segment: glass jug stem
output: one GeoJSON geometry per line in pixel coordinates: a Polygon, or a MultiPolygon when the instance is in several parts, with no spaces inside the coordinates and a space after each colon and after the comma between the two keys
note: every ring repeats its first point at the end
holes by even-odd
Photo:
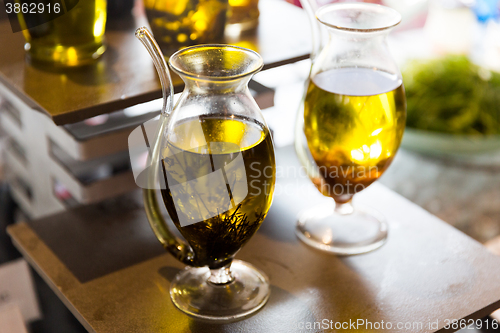
{"type": "Polygon", "coordinates": [[[230,283],[234,281],[234,276],[230,269],[231,263],[228,264],[218,269],[211,269],[211,274],[209,278],[208,277],[208,282],[215,285],[222,285],[230,283]]]}
{"type": "Polygon", "coordinates": [[[338,202],[336,201],[334,210],[336,214],[343,215],[348,215],[353,213],[354,212],[354,208],[352,204],[352,196],[348,201],[344,202],[338,202]]]}

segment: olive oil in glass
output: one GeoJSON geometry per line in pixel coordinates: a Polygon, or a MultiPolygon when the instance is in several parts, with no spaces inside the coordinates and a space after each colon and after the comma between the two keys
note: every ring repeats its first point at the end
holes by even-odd
{"type": "Polygon", "coordinates": [[[195,254],[197,266],[206,266],[217,268],[225,265],[259,228],[270,207],[275,180],[275,166],[273,145],[268,130],[258,122],[239,117],[227,117],[215,114],[187,119],[176,125],[164,150],[163,169],[166,186],[161,192],[167,210],[177,228],[190,245],[195,254]],[[211,183],[206,176],[218,170],[224,170],[225,182],[211,183]],[[172,195],[170,186],[182,184],[193,179],[198,180],[196,188],[188,186],[176,187],[176,195],[172,195]],[[238,184],[248,187],[245,196],[238,192],[238,184]],[[183,226],[180,222],[180,214],[184,220],[191,220],[196,223],[183,226]],[[207,214],[212,207],[217,207],[218,215],[207,214]],[[228,194],[231,201],[228,211],[224,209],[228,194]],[[240,157],[243,163],[235,166],[232,162],[240,157]],[[196,218],[203,215],[207,217],[204,221],[196,222],[196,218]]]}
{"type": "Polygon", "coordinates": [[[144,0],[147,17],[156,40],[157,40],[164,54],[168,56],[183,47],[190,45],[219,42],[223,39],[228,7],[228,0],[144,0]]]}
{"type": "MultiPolygon", "coordinates": [[[[26,40],[25,48],[31,60],[45,63],[57,66],[70,67],[89,64],[101,56],[105,52],[104,37],[107,14],[107,0],[80,0],[73,8],[63,15],[51,20],[47,7],[43,12],[23,16],[22,13],[18,14],[22,31],[26,40]],[[28,28],[26,26],[32,26],[36,22],[26,22],[26,20],[37,19],[45,23],[28,28]]],[[[50,4],[61,3],[56,1],[49,1],[50,4]]]]}
{"type": "Polygon", "coordinates": [[[333,197],[337,202],[342,202],[345,198],[349,199],[357,192],[361,191],[381,176],[390,164],[401,142],[405,124],[405,98],[402,80],[395,75],[366,68],[346,68],[331,70],[317,74],[310,81],[304,104],[304,131],[310,152],[318,167],[320,177],[312,180],[323,194],[333,197]]]}
{"type": "Polygon", "coordinates": [[[241,32],[253,29],[257,27],[260,13],[259,11],[258,4],[259,0],[229,0],[229,6],[228,27],[230,35],[232,31],[237,31],[241,32]]]}

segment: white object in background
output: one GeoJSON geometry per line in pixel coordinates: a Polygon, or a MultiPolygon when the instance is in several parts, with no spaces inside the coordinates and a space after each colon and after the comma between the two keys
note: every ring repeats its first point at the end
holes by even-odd
{"type": "Polygon", "coordinates": [[[500,72],[500,22],[491,20],[486,24],[486,32],[484,36],[483,45],[484,59],[483,66],[487,68],[495,71],[500,72]]]}
{"type": "Polygon", "coordinates": [[[477,21],[473,12],[460,1],[450,0],[435,0],[430,2],[429,11],[426,23],[424,29],[435,51],[444,54],[469,54],[474,42],[474,32],[477,25],[477,21]]]}
{"type": "Polygon", "coordinates": [[[422,15],[425,15],[428,10],[429,0],[382,0],[383,5],[390,7],[396,10],[401,14],[402,18],[400,25],[395,30],[401,30],[410,24],[412,24],[412,21],[418,18],[422,15]]]}
{"type": "Polygon", "coordinates": [[[0,309],[0,332],[13,333],[28,333],[20,310],[18,306],[15,305],[11,305],[0,309]]]}
{"type": "Polygon", "coordinates": [[[0,312],[14,305],[20,308],[24,322],[28,322],[41,319],[41,313],[35,291],[33,280],[28,265],[24,259],[20,259],[0,265],[0,312]]]}

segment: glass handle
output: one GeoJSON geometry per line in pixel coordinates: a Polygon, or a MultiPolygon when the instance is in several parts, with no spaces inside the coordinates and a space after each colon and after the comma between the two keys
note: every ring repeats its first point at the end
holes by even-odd
{"type": "Polygon", "coordinates": [[[315,13],[319,6],[317,0],[299,0],[301,5],[307,13],[310,22],[312,37],[312,48],[310,57],[313,62],[315,58],[319,53],[323,46],[324,33],[321,26],[317,20],[315,13]]]}
{"type": "Polygon", "coordinates": [[[176,258],[183,263],[190,266],[196,266],[194,253],[189,245],[182,241],[171,232],[163,216],[160,212],[155,190],[151,189],[144,189],[143,191],[144,203],[146,212],[150,225],[158,239],[166,250],[172,254],[176,258]]]}
{"type": "Polygon", "coordinates": [[[164,179],[163,182],[160,173],[160,166],[163,162],[161,156],[161,141],[162,133],[166,133],[170,116],[161,114],[156,136],[148,154],[148,168],[145,170],[147,182],[143,188],[143,197],[145,209],[149,223],[157,238],[161,243],[165,249],[181,262],[187,265],[196,267],[194,251],[189,245],[175,236],[169,228],[160,210],[155,189],[167,189],[166,184],[164,179]]]}
{"type": "Polygon", "coordinates": [[[148,177],[150,182],[143,192],[145,209],[150,225],[158,239],[167,251],[180,261],[186,265],[195,266],[194,253],[189,245],[182,241],[172,233],[167,224],[160,211],[155,190],[156,177],[158,174],[158,167],[161,163],[159,146],[161,139],[161,133],[164,133],[169,116],[173,108],[173,85],[167,64],[161,50],[149,30],[145,27],[141,27],[136,30],[135,34],[145,47],[149,53],[153,61],[159,76],[161,82],[163,97],[163,105],[161,113],[164,118],[161,120],[158,134],[155,140],[155,144],[150,156],[152,169],[148,177]]]}
{"type": "Polygon", "coordinates": [[[163,100],[163,106],[161,112],[163,114],[170,114],[173,108],[173,96],[174,90],[168,66],[159,46],[148,29],[145,27],[141,27],[136,30],[135,35],[143,44],[149,53],[153,61],[159,76],[162,88],[163,100]]]}

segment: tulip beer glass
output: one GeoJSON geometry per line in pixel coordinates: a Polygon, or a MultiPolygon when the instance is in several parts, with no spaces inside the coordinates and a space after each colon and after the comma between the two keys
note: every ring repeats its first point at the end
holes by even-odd
{"type": "MultiPolygon", "coordinates": [[[[388,50],[386,40],[389,31],[400,22],[401,16],[394,10],[380,5],[361,3],[338,3],[324,6],[315,12],[320,25],[318,31],[325,28],[330,38],[323,47],[315,51],[309,80],[302,109],[297,120],[296,150],[312,181],[322,194],[335,200],[335,209],[317,208],[305,212],[300,215],[296,231],[299,238],[307,244],[321,250],[343,255],[363,253],[376,249],[385,242],[387,235],[387,225],[382,216],[372,209],[352,205],[352,197],[379,178],[391,163],[399,147],[404,131],[406,115],[406,105],[401,73],[388,50]]],[[[321,38],[316,38],[316,45],[320,45],[321,38]]]]}

